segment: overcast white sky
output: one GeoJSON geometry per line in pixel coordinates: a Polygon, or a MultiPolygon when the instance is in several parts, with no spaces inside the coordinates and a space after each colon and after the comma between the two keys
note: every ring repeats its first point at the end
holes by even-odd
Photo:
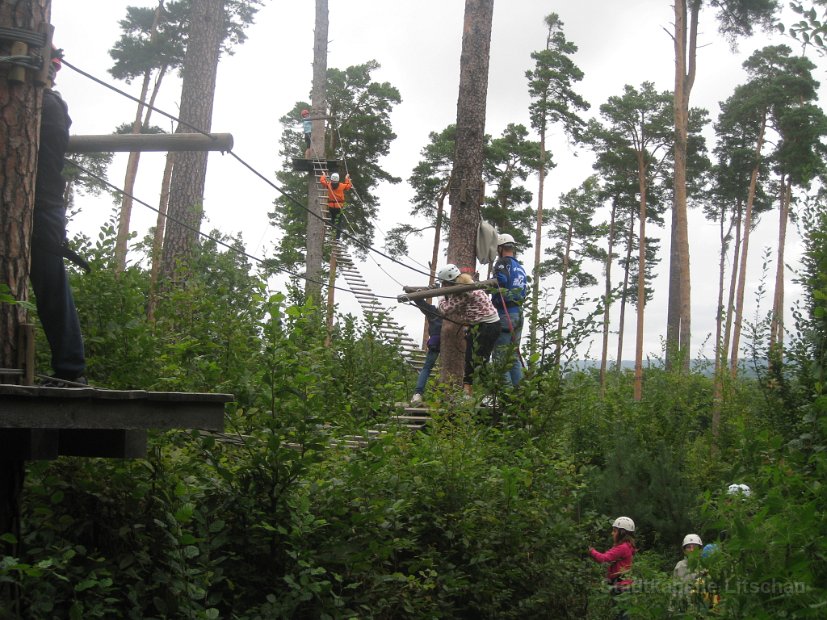
{"type": "MultiPolygon", "coordinates": [[[[493,24],[486,131],[497,137],[509,122],[529,124],[525,71],[532,67],[531,52],[545,47],[544,17],[553,10],[564,20],[566,36],[580,47],[575,59],[585,74],[579,91],[592,104],[591,116],[608,97],[622,92],[623,85],[651,81],[662,91],[673,86],[672,0],[496,0],[493,24]]],[[[383,164],[391,174],[407,179],[431,133],[455,121],[464,2],[460,0],[418,0],[414,3],[383,0],[330,0],[329,67],[343,68],[375,59],[382,65],[373,78],[397,86],[403,99],[391,117],[397,138],[383,164]]],[[[212,130],[233,133],[236,153],[268,176],[278,167],[279,118],[298,100],[308,98],[311,84],[315,1],[267,1],[248,30],[248,41],[220,62],[212,130]]],[[[250,253],[263,257],[282,233],[267,224],[275,191],[243,168],[232,158],[214,152],[209,159],[203,231],[216,227],[229,234],[242,233],[250,253]]],[[[118,24],[128,5],[155,6],[153,0],[52,0],[52,18],[56,41],[72,64],[108,80],[109,50],[121,33],[118,24]]],[[[753,51],[770,43],[767,34],[741,41],[736,52],[718,34],[711,10],[706,10],[701,30],[698,75],[690,104],[718,114],[718,106],[744,78],[740,63],[753,51]]],[[[695,212],[690,217],[690,248],[692,263],[693,353],[709,355],[716,308],[718,229],[695,212]]],[[[105,134],[134,117],[134,103],[66,69],[59,75],[58,88],[69,104],[74,134],[105,134]]],[[[557,166],[547,178],[545,208],[555,208],[558,196],[579,184],[592,171],[589,151],[568,145],[558,137],[551,145],[557,166]]],[[[650,234],[661,237],[664,258],[655,286],[655,298],[646,308],[645,352],[659,356],[666,321],[668,233],[649,229],[650,234]]],[[[402,284],[423,284],[425,278],[374,255],[387,274],[370,259],[360,268],[376,294],[397,295],[402,284]]],[[[382,231],[409,219],[411,189],[406,182],[378,189],[382,203],[378,228],[382,231]]],[[[761,249],[776,244],[777,214],[765,216],[751,242],[749,300],[759,281],[761,249]]],[[[152,205],[157,204],[163,154],[143,154],[136,196],[152,205]]],[[[69,228],[93,236],[112,214],[108,202],[82,199],[83,213],[69,228]]],[[[416,339],[421,332],[420,312],[405,306],[394,309],[394,315],[416,339]]],[[[175,115],[181,82],[169,77],[157,106],[175,115]]],[[[142,234],[155,222],[155,214],[136,204],[132,226],[142,234]]],[[[788,263],[796,264],[801,245],[793,228],[788,237],[788,263]]],[[[119,156],[110,171],[110,182],[122,186],[125,157],[119,156]]],[[[424,264],[430,257],[430,241],[414,245],[412,258],[424,264]]],[[[632,358],[634,319],[628,313],[624,358],[632,358]]],[[[336,293],[342,309],[357,312],[356,299],[345,293],[336,293]]],[[[788,273],[788,305],[799,292],[788,273]]],[[[542,282],[543,288],[558,289],[559,277],[542,282]]],[[[137,96],[139,84],[118,86],[137,96]]],[[[817,80],[823,76],[824,64],[818,60],[817,80]]],[[[153,121],[166,128],[168,122],[157,115],[153,121]]],[[[537,179],[530,179],[528,187],[536,194],[537,179]]],[[[775,36],[772,41],[795,45],[792,41],[775,36]]],[[[352,171],[357,191],[359,187],[358,171],[352,171]]],[[[376,247],[382,248],[382,233],[377,234],[376,247]]],[[[525,262],[533,260],[533,251],[524,254],[525,262]]]]}

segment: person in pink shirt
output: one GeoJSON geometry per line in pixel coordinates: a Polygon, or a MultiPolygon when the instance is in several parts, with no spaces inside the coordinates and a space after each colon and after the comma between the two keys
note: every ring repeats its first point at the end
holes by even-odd
{"type": "MultiPolygon", "coordinates": [[[[589,554],[595,561],[607,565],[607,581],[611,588],[611,595],[616,596],[628,591],[633,582],[631,575],[633,557],[636,552],[634,536],[635,528],[634,522],[630,517],[620,516],[612,523],[612,532],[613,546],[603,554],[592,547],[589,548],[589,554]]],[[[618,620],[628,617],[622,610],[617,616],[618,620]]]]}
{"type": "MultiPolygon", "coordinates": [[[[488,294],[482,288],[461,293],[446,295],[439,303],[439,311],[451,320],[469,325],[466,340],[465,363],[463,382],[463,390],[468,397],[472,395],[473,374],[476,368],[485,364],[489,358],[500,334],[499,315],[488,294]]],[[[449,264],[439,270],[437,277],[443,286],[450,286],[460,284],[473,284],[474,280],[469,274],[461,274],[457,265],[449,264]]]]}

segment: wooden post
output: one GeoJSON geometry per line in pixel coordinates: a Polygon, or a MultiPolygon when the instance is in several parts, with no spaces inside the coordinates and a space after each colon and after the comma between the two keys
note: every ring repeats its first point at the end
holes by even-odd
{"type": "Polygon", "coordinates": [[[335,294],[335,286],[337,263],[336,246],[334,245],[331,252],[327,298],[326,321],[327,334],[326,339],[326,346],[330,347],[332,340],[333,325],[335,294]]]}
{"type": "MultiPolygon", "coordinates": [[[[314,50],[311,101],[311,113],[312,125],[310,152],[305,154],[306,158],[312,160],[322,160],[326,159],[325,146],[326,91],[327,77],[327,50],[329,23],[328,0],[316,0],[315,8],[314,50]]],[[[322,210],[317,191],[319,187],[311,165],[307,178],[307,203],[308,213],[306,227],[306,278],[305,292],[308,300],[320,305],[321,299],[321,283],[325,226],[321,218],[322,210]]]]}

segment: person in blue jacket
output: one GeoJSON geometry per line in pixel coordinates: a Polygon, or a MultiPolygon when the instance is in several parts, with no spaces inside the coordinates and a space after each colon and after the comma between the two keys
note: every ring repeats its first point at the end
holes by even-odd
{"type": "Polygon", "coordinates": [[[497,251],[499,257],[494,266],[494,274],[500,289],[492,294],[492,301],[500,317],[501,333],[495,345],[494,358],[498,365],[507,368],[504,376],[506,384],[516,387],[522,379],[522,361],[519,354],[519,349],[524,319],[522,307],[528,291],[526,271],[515,257],[516,244],[512,234],[499,234],[497,251]]]}

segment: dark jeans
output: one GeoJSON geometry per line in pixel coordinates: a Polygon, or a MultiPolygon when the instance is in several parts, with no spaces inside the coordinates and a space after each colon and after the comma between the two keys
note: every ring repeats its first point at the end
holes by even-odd
{"type": "Polygon", "coordinates": [[[425,388],[433,368],[439,356],[439,350],[428,349],[424,362],[423,367],[419,374],[415,390],[415,393],[424,394],[425,388]]]}
{"type": "Polygon", "coordinates": [[[57,239],[62,239],[65,234],[64,215],[56,210],[40,211],[36,208],[35,213],[31,255],[30,278],[36,299],[37,311],[51,350],[53,376],[71,381],[85,373],[85,359],[79,319],[69,283],[63,257],[58,252],[60,246],[55,243],[57,239]]]}
{"type": "Polygon", "coordinates": [[[477,365],[481,367],[487,362],[498,338],[500,334],[500,322],[493,323],[481,323],[473,325],[469,328],[466,340],[465,363],[465,367],[463,383],[471,385],[473,381],[473,373],[477,365]]]}
{"type": "Polygon", "coordinates": [[[328,206],[328,208],[330,223],[331,228],[335,228],[336,232],[336,237],[337,241],[341,235],[343,224],[343,220],[341,216],[342,207],[336,208],[328,206]]]}

